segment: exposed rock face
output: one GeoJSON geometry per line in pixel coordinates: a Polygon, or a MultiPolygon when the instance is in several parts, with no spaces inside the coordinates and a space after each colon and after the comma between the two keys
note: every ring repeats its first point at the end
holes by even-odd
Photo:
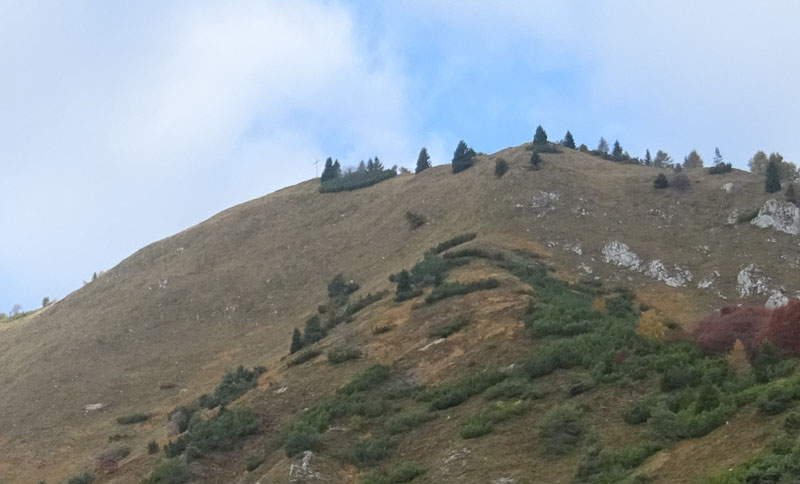
{"type": "Polygon", "coordinates": [[[639,271],[641,264],[641,259],[632,251],[628,245],[620,241],[613,241],[606,244],[602,250],[602,254],[605,262],[613,264],[620,267],[628,268],[632,270],[639,271]]]}
{"type": "Polygon", "coordinates": [[[715,270],[711,275],[698,282],[697,287],[700,289],[706,289],[712,287],[720,277],[720,273],[715,270]]]}
{"type": "Polygon", "coordinates": [[[775,198],[767,201],[761,209],[756,217],[751,223],[762,228],[772,228],[779,231],[793,235],[800,235],[800,209],[791,202],[778,202],[775,198]]]}
{"type": "Polygon", "coordinates": [[[689,270],[678,266],[674,266],[674,274],[670,275],[665,266],[660,260],[656,259],[649,263],[645,271],[645,275],[664,282],[671,287],[683,287],[688,282],[692,281],[693,276],[689,270]]]}
{"type": "Polygon", "coordinates": [[[782,290],[773,290],[765,305],[766,309],[775,309],[786,305],[789,303],[789,299],[782,290]]]}
{"type": "Polygon", "coordinates": [[[741,298],[756,295],[760,295],[768,293],[769,289],[769,280],[762,272],[762,271],[753,264],[750,264],[739,272],[737,279],[737,290],[741,298]]]}
{"type": "Polygon", "coordinates": [[[314,457],[313,453],[309,451],[305,451],[302,460],[299,464],[293,463],[290,468],[289,475],[289,484],[303,484],[316,481],[320,479],[319,473],[314,471],[311,464],[314,457]]]}
{"type": "Polygon", "coordinates": [[[731,183],[730,182],[722,185],[722,190],[723,190],[727,193],[731,193],[733,190],[733,183],[731,183]]]}
{"type": "Polygon", "coordinates": [[[738,220],[739,213],[738,210],[733,210],[728,216],[726,220],[726,225],[736,225],[738,220]]]}

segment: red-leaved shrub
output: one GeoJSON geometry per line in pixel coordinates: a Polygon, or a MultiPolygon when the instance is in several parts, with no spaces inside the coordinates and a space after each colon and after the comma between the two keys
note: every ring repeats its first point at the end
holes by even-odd
{"type": "Polygon", "coordinates": [[[709,354],[721,354],[730,352],[736,340],[740,339],[751,357],[756,353],[765,334],[766,325],[770,317],[770,311],[760,306],[728,306],[702,320],[698,324],[692,335],[704,353],[709,354]]]}
{"type": "Polygon", "coordinates": [[[794,299],[787,305],[773,310],[763,332],[763,338],[769,339],[784,355],[795,356],[800,355],[800,300],[794,299]]]}

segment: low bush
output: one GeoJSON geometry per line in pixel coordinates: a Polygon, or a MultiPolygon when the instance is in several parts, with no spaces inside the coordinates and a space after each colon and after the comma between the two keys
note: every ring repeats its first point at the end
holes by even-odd
{"type": "Polygon", "coordinates": [[[202,452],[217,450],[228,450],[233,448],[241,438],[254,433],[259,429],[259,421],[257,416],[252,410],[244,408],[237,408],[229,410],[220,411],[215,419],[209,420],[193,420],[187,431],[179,438],[167,444],[164,448],[167,457],[175,457],[191,446],[202,452]]]}
{"type": "Polygon", "coordinates": [[[732,163],[719,163],[707,169],[709,174],[723,174],[732,171],[732,163]]]}
{"type": "Polygon", "coordinates": [[[528,408],[521,399],[516,401],[508,402],[503,401],[492,403],[489,407],[482,410],[477,414],[467,419],[462,425],[460,431],[461,436],[466,439],[478,437],[489,433],[492,431],[494,424],[504,421],[514,416],[521,414],[528,408]]]}
{"type": "Polygon", "coordinates": [[[255,470],[265,462],[266,458],[263,454],[252,454],[245,459],[245,468],[249,473],[255,470]]]}
{"type": "Polygon", "coordinates": [[[321,447],[321,441],[317,431],[309,426],[301,425],[295,425],[289,432],[284,442],[284,446],[287,457],[292,457],[304,451],[318,451],[321,447]]]}
{"type": "Polygon", "coordinates": [[[321,354],[321,350],[314,348],[308,348],[310,349],[303,350],[297,353],[297,355],[286,364],[290,367],[299,365],[309,361],[315,358],[321,354]]]}
{"type": "Polygon", "coordinates": [[[93,474],[89,472],[84,472],[84,473],[70,477],[67,482],[67,484],[89,484],[94,482],[95,478],[93,474]]]}
{"type": "Polygon", "coordinates": [[[394,299],[395,302],[402,302],[408,300],[413,299],[422,295],[423,291],[422,289],[413,289],[411,290],[405,291],[397,293],[394,299]]]}
{"type": "Polygon", "coordinates": [[[153,440],[147,443],[147,450],[148,454],[155,454],[160,450],[159,445],[155,440],[153,440]]]}
{"type": "Polygon", "coordinates": [[[403,463],[392,467],[387,470],[383,469],[375,470],[368,473],[359,481],[359,484],[404,484],[412,481],[424,473],[424,470],[416,465],[408,463],[403,463]]]}
{"type": "Polygon", "coordinates": [[[353,443],[348,452],[349,460],[355,465],[359,467],[363,467],[375,465],[389,454],[389,445],[388,441],[382,439],[366,438],[353,443]]]}
{"type": "Polygon", "coordinates": [[[691,188],[691,181],[687,175],[682,173],[679,173],[673,177],[670,183],[670,186],[681,192],[685,191],[691,188]]]}
{"type": "Polygon", "coordinates": [[[390,417],[384,422],[384,430],[390,435],[394,435],[410,431],[418,426],[435,418],[435,414],[424,412],[414,412],[412,411],[398,414],[390,417]]]}
{"type": "Polygon", "coordinates": [[[501,178],[508,170],[508,164],[506,160],[502,158],[498,158],[495,162],[495,169],[494,173],[496,177],[501,178]]]}
{"type": "Polygon", "coordinates": [[[376,335],[385,333],[391,330],[394,327],[390,324],[386,323],[378,323],[374,325],[373,325],[371,329],[372,333],[376,335]]]}
{"type": "Polygon", "coordinates": [[[176,458],[166,459],[161,462],[142,482],[142,484],[182,484],[188,482],[190,478],[188,467],[185,460],[177,457],[176,458]]]}
{"type": "Polygon", "coordinates": [[[447,252],[441,256],[445,259],[452,259],[468,257],[486,259],[488,260],[501,261],[505,260],[505,255],[501,252],[495,252],[476,247],[470,247],[447,252]]]}
{"type": "Polygon", "coordinates": [[[102,451],[97,455],[95,457],[95,468],[100,471],[107,473],[111,473],[117,470],[121,461],[130,454],[130,447],[123,445],[118,445],[116,446],[102,451]]]}
{"type": "Polygon", "coordinates": [[[800,355],[800,331],[797,330],[800,325],[800,300],[794,298],[786,305],[773,310],[765,326],[764,337],[777,347],[783,355],[795,356],[800,355]]]}
{"type": "Polygon", "coordinates": [[[215,389],[212,396],[202,395],[200,404],[202,407],[211,408],[218,406],[226,405],[232,402],[252,388],[254,388],[257,384],[258,377],[267,370],[263,367],[256,367],[251,370],[246,369],[241,364],[236,370],[226,372],[221,381],[215,389]]]}
{"type": "Polygon", "coordinates": [[[327,357],[329,362],[333,364],[337,364],[360,358],[362,353],[360,349],[355,346],[341,345],[335,347],[328,351],[327,357]]]}
{"type": "Polygon", "coordinates": [[[414,230],[426,224],[426,218],[422,215],[416,212],[407,211],[405,215],[407,221],[411,230],[414,230]]]}
{"type": "Polygon", "coordinates": [[[668,187],[669,183],[667,177],[662,173],[661,172],[654,180],[653,185],[655,189],[664,189],[668,187]]]}
{"type": "Polygon", "coordinates": [[[503,399],[525,399],[529,398],[534,399],[541,398],[545,392],[537,389],[529,379],[525,377],[511,377],[496,384],[486,390],[485,398],[488,400],[503,399]]]}
{"type": "Polygon", "coordinates": [[[383,382],[389,378],[390,372],[390,367],[379,364],[375,364],[360,374],[356,376],[344,386],[340,388],[339,393],[345,395],[350,395],[367,390],[383,382]]]}
{"type": "Polygon", "coordinates": [[[438,254],[458,245],[471,241],[477,237],[477,233],[466,233],[454,237],[437,245],[433,248],[433,252],[438,254]]]}
{"type": "Polygon", "coordinates": [[[379,301],[389,294],[388,289],[374,294],[369,293],[361,297],[355,301],[347,305],[344,314],[345,317],[349,317],[354,315],[375,302],[379,301]]]}
{"type": "Polygon", "coordinates": [[[757,401],[758,410],[763,415],[777,415],[795,405],[795,399],[799,397],[798,390],[791,388],[786,384],[774,386],[768,389],[766,393],[761,396],[757,401]]]}
{"type": "Polygon", "coordinates": [[[494,289],[500,287],[500,283],[497,279],[492,278],[464,283],[457,282],[449,283],[444,283],[438,286],[434,287],[433,291],[425,298],[426,304],[431,304],[450,297],[459,296],[478,291],[494,289]]]}
{"type": "Polygon", "coordinates": [[[575,407],[571,406],[562,406],[550,410],[544,417],[542,422],[539,426],[538,434],[546,451],[550,453],[559,454],[567,453],[577,446],[583,439],[587,430],[586,425],[583,420],[583,413],[575,407]]]}
{"type": "Polygon", "coordinates": [[[449,322],[430,331],[428,337],[434,339],[445,338],[463,329],[469,324],[469,320],[464,317],[457,317],[449,322]]]}
{"type": "Polygon", "coordinates": [[[760,345],[759,336],[763,331],[769,316],[769,311],[762,306],[728,306],[702,320],[696,325],[696,329],[692,332],[692,336],[704,353],[710,355],[718,355],[727,353],[731,351],[736,340],[740,340],[744,345],[749,355],[754,355],[760,345]]]}
{"type": "Polygon", "coordinates": [[[738,215],[736,220],[737,224],[742,224],[749,223],[759,215],[760,209],[758,208],[748,211],[744,212],[738,215]]]}
{"type": "Polygon", "coordinates": [[[348,173],[332,179],[321,182],[319,190],[322,193],[334,193],[344,191],[350,191],[368,187],[396,176],[396,171],[391,169],[379,171],[369,171],[348,173]]]}
{"type": "Polygon", "coordinates": [[[577,482],[592,484],[611,484],[621,482],[632,482],[625,479],[632,470],[639,466],[650,456],[661,449],[660,445],[653,443],[644,443],[625,448],[615,453],[604,450],[597,446],[591,446],[581,460],[576,477],[577,482]]]}
{"type": "Polygon", "coordinates": [[[480,393],[492,386],[506,379],[509,374],[496,371],[487,371],[471,375],[452,383],[440,385],[423,391],[417,394],[417,400],[428,402],[431,410],[442,410],[459,405],[472,396],[480,393]]]}
{"type": "Polygon", "coordinates": [[[129,425],[139,423],[146,421],[150,418],[150,414],[146,414],[136,413],[138,414],[133,414],[125,416],[118,417],[116,420],[118,424],[125,425],[129,425]]]}

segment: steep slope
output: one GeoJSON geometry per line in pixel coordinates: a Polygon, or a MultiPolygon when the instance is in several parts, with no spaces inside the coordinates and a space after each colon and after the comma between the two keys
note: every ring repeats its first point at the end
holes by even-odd
{"type": "MultiPolygon", "coordinates": [[[[0,328],[0,438],[7,452],[0,459],[0,474],[9,482],[53,481],[87,465],[86,459],[119,430],[113,418],[138,412],[154,412],[159,420],[175,406],[209,391],[225,370],[240,364],[274,367],[287,352],[291,331],[313,313],[325,295],[325,282],[340,271],[360,282],[365,292],[386,289],[388,275],[413,264],[427,248],[460,232],[477,231],[484,240],[508,247],[534,248],[549,257],[566,275],[576,278],[589,268],[594,276],[635,286],[641,298],[667,312],[675,321],[688,323],[702,312],[738,295],[740,271],[753,264],[771,279],[770,287],[800,288],[796,237],[745,224],[726,226],[727,215],[760,207],[766,199],[761,179],[739,171],[720,176],[689,172],[695,183],[688,192],[656,191],[651,187],[657,169],[611,163],[574,151],[545,156],[542,170],[529,170],[529,153],[523,146],[480,157],[473,168],[454,176],[446,166],[432,168],[418,175],[400,176],[365,189],[334,194],[318,194],[316,181],[305,182],[228,210],[195,227],[144,248],[86,286],[43,311],[0,328]],[[672,277],[675,264],[692,272],[694,278],[682,288],[672,288],[646,274],[605,262],[603,249],[616,240],[623,242],[645,263],[658,258],[672,277]],[[413,232],[406,225],[404,213],[413,210],[425,215],[429,223],[413,232]],[[493,159],[503,156],[511,167],[503,179],[493,177],[493,159]],[[697,290],[697,282],[709,278],[710,287],[697,290]],[[101,403],[103,410],[87,411],[85,405],[101,403]],[[721,190],[722,183],[734,183],[732,193],[721,190]]],[[[761,303],[768,294],[758,294],[761,303]]]]}

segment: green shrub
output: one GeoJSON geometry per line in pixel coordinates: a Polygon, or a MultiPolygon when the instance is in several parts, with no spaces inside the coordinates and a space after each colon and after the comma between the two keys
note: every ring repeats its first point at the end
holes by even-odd
{"type": "Polygon", "coordinates": [[[497,288],[501,285],[498,280],[493,278],[475,281],[465,283],[456,282],[450,283],[444,283],[435,287],[431,293],[425,299],[426,304],[432,304],[446,298],[463,295],[482,290],[488,290],[497,288]]]}
{"type": "Polygon", "coordinates": [[[508,164],[506,160],[502,158],[498,158],[495,162],[495,169],[494,173],[497,178],[502,177],[508,170],[508,164]]]}
{"type": "Polygon", "coordinates": [[[645,443],[628,447],[617,453],[605,451],[596,446],[590,447],[580,462],[576,477],[576,481],[584,483],[597,484],[615,484],[621,482],[630,482],[625,479],[632,470],[639,466],[650,456],[662,448],[656,443],[645,443]]]}
{"type": "Polygon", "coordinates": [[[376,335],[380,334],[385,333],[391,330],[394,327],[390,324],[386,323],[379,323],[374,325],[373,325],[371,329],[372,333],[376,335]]]}
{"type": "Polygon", "coordinates": [[[226,372],[221,381],[215,389],[213,395],[209,396],[207,395],[201,396],[200,406],[207,408],[213,408],[217,406],[223,406],[232,402],[252,388],[254,388],[257,384],[258,377],[267,370],[263,367],[256,367],[251,370],[246,369],[241,364],[236,370],[226,372]]]}
{"type": "Polygon", "coordinates": [[[351,317],[363,309],[385,297],[389,293],[388,289],[374,294],[369,293],[361,297],[354,302],[348,304],[344,312],[344,317],[351,317]]]}
{"type": "Polygon", "coordinates": [[[759,208],[744,212],[738,215],[736,220],[737,224],[744,224],[750,222],[757,217],[760,210],[759,208]]]}
{"type": "Polygon", "coordinates": [[[369,171],[348,173],[332,179],[321,182],[319,189],[320,193],[334,193],[344,191],[350,191],[368,187],[396,176],[396,171],[388,169],[380,171],[369,171]]]}
{"type": "Polygon", "coordinates": [[[359,484],[404,484],[412,481],[425,472],[422,468],[410,463],[403,463],[398,465],[394,466],[387,470],[383,469],[375,470],[368,473],[359,481],[359,484]]]}
{"type": "Polygon", "coordinates": [[[177,458],[165,459],[142,481],[142,484],[182,484],[189,481],[190,477],[188,467],[184,459],[177,458]]]}
{"type": "Polygon", "coordinates": [[[413,299],[422,295],[423,291],[422,289],[413,289],[397,293],[394,299],[395,302],[402,302],[408,300],[413,299]]]}
{"type": "Polygon", "coordinates": [[[666,392],[687,387],[698,385],[702,378],[701,372],[695,367],[686,365],[682,365],[667,369],[665,373],[662,375],[661,384],[662,390],[666,392]]]}
{"type": "Polygon", "coordinates": [[[158,443],[154,440],[151,440],[147,445],[147,450],[148,454],[155,454],[159,451],[159,447],[158,443]]]}
{"type": "Polygon", "coordinates": [[[298,355],[291,360],[286,364],[290,367],[299,365],[309,361],[315,358],[321,354],[321,350],[314,348],[308,348],[310,349],[303,350],[296,354],[298,355]]]}
{"type": "Polygon", "coordinates": [[[296,426],[290,430],[284,442],[285,452],[288,457],[292,457],[304,451],[318,451],[321,447],[321,442],[318,434],[316,430],[310,427],[309,426],[296,426]]]}
{"type": "Polygon", "coordinates": [[[757,402],[759,412],[763,415],[776,415],[781,413],[794,405],[795,394],[796,390],[794,390],[785,385],[777,385],[768,389],[766,393],[759,398],[757,402]]]}
{"type": "Polygon", "coordinates": [[[583,413],[574,406],[562,406],[550,410],[544,417],[543,421],[539,426],[538,434],[546,451],[551,453],[562,454],[569,452],[581,442],[586,432],[586,426],[583,420],[583,413]]]}
{"type": "Polygon", "coordinates": [[[395,415],[388,418],[384,424],[384,430],[390,435],[394,435],[410,431],[418,426],[435,418],[435,414],[424,412],[413,412],[413,411],[395,415]]]}
{"type": "Polygon", "coordinates": [[[457,317],[449,322],[432,330],[429,334],[429,338],[435,339],[446,338],[464,328],[469,324],[469,320],[464,317],[457,317]]]}
{"type": "Polygon", "coordinates": [[[84,473],[70,477],[67,482],[69,484],[88,484],[92,483],[95,479],[94,475],[89,472],[84,472],[84,473]]]}
{"type": "Polygon", "coordinates": [[[339,390],[340,393],[346,395],[351,395],[355,393],[364,391],[377,385],[388,379],[390,374],[390,368],[387,366],[379,364],[375,364],[354,378],[339,390]]]}
{"type": "Polygon", "coordinates": [[[265,455],[259,454],[252,454],[245,459],[245,468],[248,472],[252,472],[264,463],[266,459],[265,455]]]}
{"type": "Polygon", "coordinates": [[[117,423],[124,425],[127,425],[139,423],[146,421],[150,418],[150,414],[144,414],[136,413],[138,414],[133,414],[116,418],[117,423]]]}
{"type": "Polygon", "coordinates": [[[440,385],[436,387],[422,391],[417,396],[417,400],[428,402],[431,410],[441,410],[459,405],[472,396],[480,393],[507,378],[508,374],[496,371],[487,371],[468,376],[453,383],[440,385]]]}
{"type": "Polygon", "coordinates": [[[595,385],[595,382],[590,376],[585,375],[578,377],[571,381],[567,389],[568,394],[571,396],[575,396],[583,393],[592,389],[595,385]]]}
{"type": "Polygon", "coordinates": [[[356,466],[361,467],[375,465],[389,454],[389,445],[388,441],[381,439],[366,438],[358,441],[351,446],[348,453],[349,460],[356,466]]]}
{"type": "Polygon", "coordinates": [[[623,411],[623,419],[627,424],[636,425],[644,423],[652,416],[652,412],[658,402],[655,399],[651,397],[635,403],[623,411]]]}
{"type": "Polygon", "coordinates": [[[407,221],[411,229],[412,230],[416,229],[426,224],[426,218],[422,215],[416,212],[407,211],[405,215],[407,221]]]}
{"type": "Polygon", "coordinates": [[[458,245],[471,241],[477,237],[477,233],[466,233],[454,237],[435,246],[432,250],[434,253],[438,254],[458,245]]]}
{"type": "Polygon", "coordinates": [[[467,257],[485,259],[495,261],[504,261],[506,257],[504,253],[498,251],[496,252],[476,247],[470,247],[443,253],[442,257],[446,260],[461,258],[469,258],[467,257]]]}
{"type": "Polygon", "coordinates": [[[258,430],[259,426],[258,418],[252,410],[244,408],[237,408],[229,410],[220,411],[215,419],[209,420],[193,420],[186,433],[177,439],[167,444],[164,448],[167,457],[175,457],[191,446],[202,452],[217,450],[228,450],[233,448],[241,438],[254,433],[258,430]]]}
{"type": "Polygon", "coordinates": [[[544,391],[538,391],[530,380],[524,377],[511,377],[496,384],[486,390],[485,398],[488,400],[503,399],[523,399],[530,398],[534,399],[539,398],[544,395],[544,391]]]}
{"type": "Polygon", "coordinates": [[[328,351],[327,357],[329,362],[333,364],[337,364],[356,359],[361,358],[361,350],[355,346],[341,345],[335,347],[328,351]]]}
{"type": "Polygon", "coordinates": [[[508,419],[515,415],[519,415],[525,411],[527,407],[521,400],[510,402],[496,402],[483,409],[477,414],[467,419],[462,425],[460,431],[462,437],[466,439],[478,437],[491,432],[494,424],[508,419]]]}
{"type": "Polygon", "coordinates": [[[800,432],[800,412],[794,411],[789,413],[784,420],[784,429],[787,433],[792,434],[796,434],[800,432]]]}

